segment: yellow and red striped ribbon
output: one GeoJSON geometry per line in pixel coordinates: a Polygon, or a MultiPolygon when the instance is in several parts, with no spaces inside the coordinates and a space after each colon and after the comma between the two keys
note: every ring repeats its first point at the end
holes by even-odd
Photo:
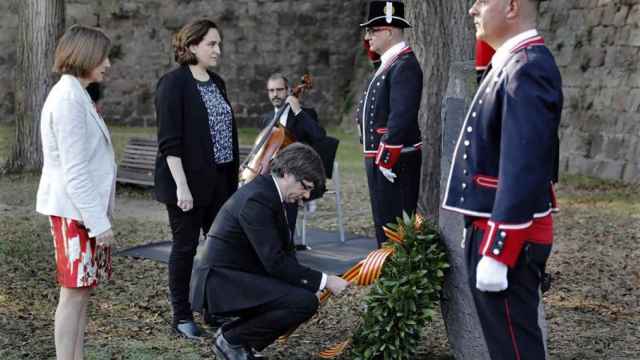
{"type": "MultiPolygon", "coordinates": [[[[379,279],[383,267],[388,258],[395,252],[395,248],[391,247],[383,247],[372,252],[363,260],[359,262],[341,276],[346,281],[362,286],[367,286],[372,284],[379,279]]],[[[341,355],[347,347],[352,343],[350,339],[318,353],[319,357],[325,359],[333,359],[341,355]]],[[[405,232],[401,226],[397,230],[393,230],[385,226],[383,229],[385,234],[390,241],[400,244],[404,244],[405,232]]],[[[321,292],[319,300],[322,305],[328,300],[332,293],[327,288],[321,292]]],[[[424,220],[421,216],[417,215],[415,225],[416,231],[420,228],[424,220]]],[[[286,341],[297,328],[293,328],[286,334],[280,337],[280,341],[286,341]]]]}

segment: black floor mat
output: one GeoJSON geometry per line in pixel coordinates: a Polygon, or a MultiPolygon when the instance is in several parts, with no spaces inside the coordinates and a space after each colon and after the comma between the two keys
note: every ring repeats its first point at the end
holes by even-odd
{"type": "MultiPolygon", "coordinates": [[[[317,229],[307,228],[307,244],[311,249],[296,252],[299,261],[306,266],[330,274],[340,274],[344,272],[361,260],[369,253],[377,248],[376,240],[361,237],[357,235],[349,234],[345,234],[346,241],[344,243],[339,241],[339,236],[337,231],[328,231],[317,229]]],[[[167,263],[171,245],[171,241],[159,241],[118,251],[115,256],[128,256],[136,258],[144,258],[167,263]]],[[[299,238],[295,243],[300,243],[299,238]]],[[[199,248],[203,245],[201,241],[199,248]]]]}

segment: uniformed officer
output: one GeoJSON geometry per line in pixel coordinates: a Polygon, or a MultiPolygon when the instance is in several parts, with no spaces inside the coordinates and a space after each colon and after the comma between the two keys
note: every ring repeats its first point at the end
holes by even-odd
{"type": "Polygon", "coordinates": [[[364,30],[364,40],[369,43],[369,49],[381,56],[381,64],[367,84],[359,104],[356,119],[360,132],[360,140],[363,146],[364,157],[377,240],[379,245],[386,240],[382,226],[401,216],[403,211],[410,213],[415,212],[418,197],[421,159],[421,137],[417,119],[422,93],[422,71],[414,53],[404,40],[403,29],[411,26],[404,17],[404,3],[397,1],[370,1],[368,21],[360,25],[364,30]]]}
{"type": "Polygon", "coordinates": [[[471,289],[492,360],[545,359],[545,343],[539,323],[540,288],[553,239],[553,225],[551,214],[556,208],[553,185],[558,179],[558,130],[563,104],[561,77],[553,56],[536,30],[537,0],[476,0],[469,12],[474,19],[477,38],[488,43],[496,52],[472,102],[459,136],[445,192],[443,208],[465,214],[466,234],[464,244],[471,289]]]}

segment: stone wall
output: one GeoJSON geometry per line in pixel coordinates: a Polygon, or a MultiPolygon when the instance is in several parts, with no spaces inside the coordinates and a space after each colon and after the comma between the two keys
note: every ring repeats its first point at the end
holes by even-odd
{"type": "MultiPolygon", "coordinates": [[[[364,76],[361,67],[353,65],[361,46],[357,24],[365,17],[364,0],[125,0],[67,0],[67,25],[78,23],[102,26],[114,39],[113,65],[106,83],[104,107],[108,122],[137,125],[154,125],[153,100],[154,86],[159,76],[173,66],[170,39],[173,32],[190,18],[205,16],[215,19],[223,29],[223,61],[217,71],[225,78],[234,108],[241,125],[252,125],[259,116],[270,109],[265,92],[265,80],[269,73],[279,70],[296,77],[307,71],[316,77],[316,87],[305,99],[306,104],[319,108],[322,123],[340,123],[342,115],[351,111],[355,91],[364,76]]],[[[561,171],[632,181],[640,180],[640,6],[640,0],[554,0],[541,2],[540,28],[557,59],[564,79],[565,106],[561,131],[561,171]]],[[[14,0],[0,2],[0,123],[13,121],[14,72],[16,59],[15,45],[17,22],[14,0]]]]}
{"type": "MultiPolygon", "coordinates": [[[[354,57],[359,48],[359,22],[364,16],[363,1],[268,0],[67,0],[67,26],[76,23],[102,27],[113,39],[112,66],[105,83],[103,107],[106,119],[112,123],[136,125],[155,125],[153,100],[155,85],[159,77],[174,66],[170,37],[186,22],[195,18],[207,17],[218,23],[223,33],[222,63],[216,70],[226,81],[230,98],[239,122],[243,125],[253,125],[261,114],[271,109],[267,99],[265,81],[269,74],[276,71],[285,72],[294,83],[307,71],[314,77],[314,88],[303,100],[304,104],[318,108],[322,123],[338,123],[345,104],[344,96],[351,77],[354,57]]],[[[12,121],[14,88],[15,44],[17,20],[15,0],[0,1],[0,66],[0,122],[12,121]]]]}
{"type": "Polygon", "coordinates": [[[561,134],[561,170],[569,172],[632,182],[640,182],[640,67],[640,0],[561,0],[541,2],[540,27],[549,46],[555,55],[563,76],[565,101],[561,134]]]}

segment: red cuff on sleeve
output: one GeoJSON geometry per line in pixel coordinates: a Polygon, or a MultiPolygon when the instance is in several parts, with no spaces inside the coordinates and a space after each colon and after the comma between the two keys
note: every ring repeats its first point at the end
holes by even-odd
{"type": "Polygon", "coordinates": [[[480,255],[488,256],[512,268],[515,266],[529,234],[529,226],[532,224],[514,225],[510,225],[496,222],[488,221],[488,226],[484,233],[482,241],[479,249],[480,255]]]}
{"type": "Polygon", "coordinates": [[[402,148],[402,145],[390,145],[380,142],[378,149],[375,164],[380,167],[388,169],[392,169],[399,159],[402,148]]]}

